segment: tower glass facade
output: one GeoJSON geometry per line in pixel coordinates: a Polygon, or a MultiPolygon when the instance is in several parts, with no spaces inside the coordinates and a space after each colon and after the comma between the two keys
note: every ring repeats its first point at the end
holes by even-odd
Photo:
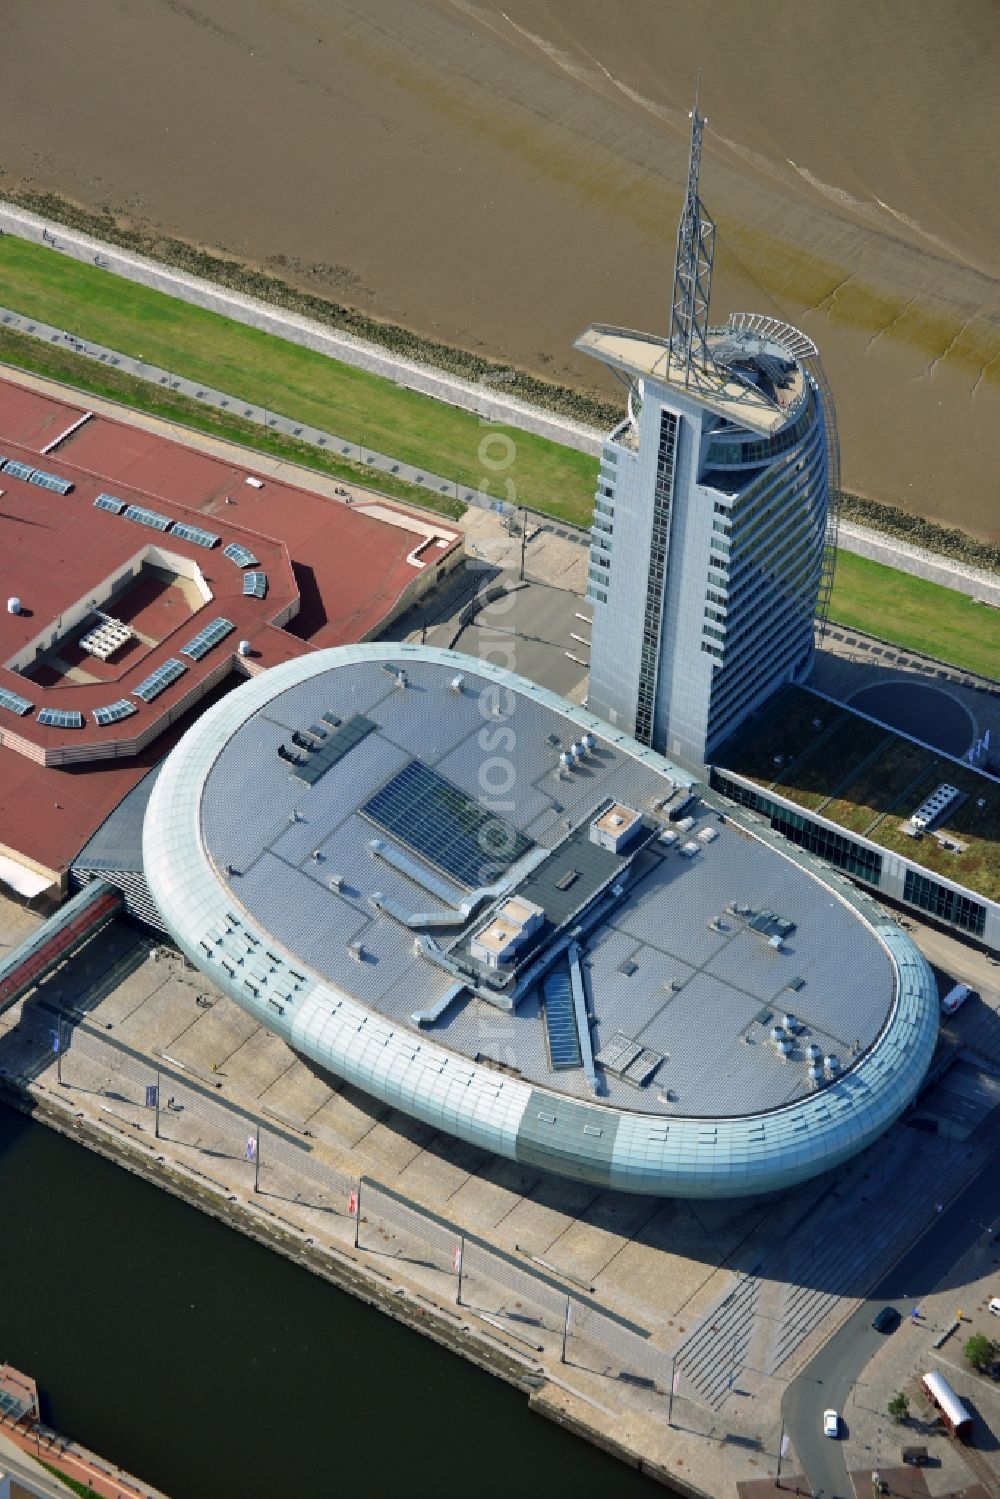
{"type": "Polygon", "coordinates": [[[815,615],[827,535],[828,466],[823,407],[819,388],[790,352],[771,339],[765,356],[796,391],[795,412],[768,438],[708,408],[698,395],[644,376],[640,414],[613,433],[605,445],[595,506],[588,593],[594,607],[589,706],[603,718],[657,749],[694,766],[706,763],[715,747],[780,685],[803,679],[812,665],[815,615]]]}
{"type": "Polygon", "coordinates": [[[708,326],[715,229],[697,194],[704,118],[694,109],[688,182],[677,242],[670,332],[667,338],[594,324],[575,344],[613,369],[629,385],[629,415],[604,444],[595,503],[588,583],[593,609],[589,707],[608,722],[672,758],[700,768],[729,734],[779,687],[805,678],[813,662],[815,622],[828,597],[834,541],[829,495],[839,484],[836,422],[815,346],[800,331],[769,317],[737,313],[722,329],[708,326]]]}

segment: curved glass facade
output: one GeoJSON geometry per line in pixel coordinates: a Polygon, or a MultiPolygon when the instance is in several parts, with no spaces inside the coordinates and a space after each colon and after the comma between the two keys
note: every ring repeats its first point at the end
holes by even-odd
{"type": "Polygon", "coordinates": [[[344,987],[322,978],[243,907],[209,853],[202,826],[203,795],[208,777],[238,730],[280,693],[348,663],[432,664],[449,673],[468,671],[566,718],[631,760],[685,785],[691,779],[656,753],[536,685],[489,664],[436,648],[390,643],[342,647],[278,665],[246,683],[205,713],[167,758],[150,798],[142,839],[146,877],[165,924],[187,956],[240,1005],[295,1049],[384,1102],[484,1149],[601,1186],[659,1195],[738,1196],[781,1189],[836,1166],[880,1135],[911,1101],[921,1083],[936,1042],[938,1006],[934,977],[916,947],[877,906],[805,853],[737,813],[728,814],[746,836],[767,847],[771,858],[790,860],[863,920],[860,939],[880,943],[895,976],[895,993],[876,1039],[837,1079],[781,1107],[730,1117],[663,1116],[589,1101],[497,1071],[435,1043],[419,1030],[391,1019],[344,987]]]}

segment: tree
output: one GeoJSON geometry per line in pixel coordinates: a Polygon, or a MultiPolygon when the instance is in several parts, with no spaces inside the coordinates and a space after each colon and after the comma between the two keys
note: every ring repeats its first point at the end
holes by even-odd
{"type": "Polygon", "coordinates": [[[907,1397],[904,1392],[899,1392],[890,1399],[888,1406],[888,1413],[895,1423],[899,1424],[907,1419],[909,1412],[909,1405],[907,1397]]]}
{"type": "Polygon", "coordinates": [[[975,1334],[966,1341],[964,1347],[964,1352],[967,1359],[976,1370],[984,1372],[991,1368],[994,1361],[995,1353],[993,1341],[981,1334],[975,1334]]]}

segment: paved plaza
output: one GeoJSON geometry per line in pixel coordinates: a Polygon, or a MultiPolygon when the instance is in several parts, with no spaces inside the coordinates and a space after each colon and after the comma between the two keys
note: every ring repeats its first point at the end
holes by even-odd
{"type": "MultiPolygon", "coordinates": [[[[932,1217],[939,1194],[956,1192],[989,1155],[982,1131],[961,1148],[903,1123],[834,1179],[826,1178],[783,1196],[735,1203],[640,1199],[556,1179],[463,1145],[316,1071],[214,989],[174,951],[118,921],[0,1022],[0,1070],[28,1081],[51,1105],[98,1127],[123,1150],[157,1153],[216,1194],[334,1256],[354,1256],[365,1269],[503,1348],[546,1381],[539,1400],[683,1475],[712,1496],[735,1494],[736,1477],[767,1477],[776,1467],[781,1397],[790,1379],[856,1304],[856,1300],[932,1217]],[[668,1425],[669,1385],[629,1375],[626,1356],[574,1324],[563,1365],[561,1291],[640,1338],[679,1376],[668,1425]],[[464,1233],[540,1279],[537,1307],[489,1279],[472,1255],[459,1314],[451,1247],[464,1233]],[[159,1138],[144,1086],[159,1082],[159,1138]],[[350,1183],[361,1183],[361,1223],[350,1217],[350,1183]],[[436,1215],[441,1233],[421,1229],[419,1213],[436,1215]],[[261,1141],[259,1161],[247,1160],[247,1141],[261,1141]],[[401,1205],[375,1194],[376,1183],[401,1205]]],[[[1000,989],[995,985],[955,1021],[955,1036],[1000,1067],[1000,989]]],[[[34,919],[0,901],[0,941],[16,941],[34,919]]],[[[916,1287],[931,1320],[940,1320],[932,1287],[916,1287]]],[[[859,1415],[856,1431],[860,1459],[872,1435],[859,1415]]],[[[938,957],[950,963],[965,951],[952,942],[938,957]]]]}

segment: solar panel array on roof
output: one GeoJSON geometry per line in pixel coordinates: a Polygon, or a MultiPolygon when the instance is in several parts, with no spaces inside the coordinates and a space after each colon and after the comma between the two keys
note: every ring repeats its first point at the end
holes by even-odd
{"type": "Polygon", "coordinates": [[[55,475],[39,470],[34,470],[29,479],[30,483],[65,496],[73,490],[74,486],[72,482],[55,475]]]}
{"type": "Polygon", "coordinates": [[[33,704],[28,700],[13,692],[6,689],[0,688],[0,706],[19,716],[23,716],[32,710],[33,704]]]}
{"type": "Polygon", "coordinates": [[[331,724],[328,714],[323,716],[330,728],[324,729],[318,725],[306,734],[299,736],[300,742],[308,738],[316,744],[296,755],[294,773],[295,777],[309,785],[314,785],[327,771],[378,726],[364,715],[355,714],[338,728],[331,724]]]}
{"type": "Polygon", "coordinates": [[[3,471],[15,477],[25,481],[29,480],[35,471],[33,467],[17,460],[9,459],[4,462],[3,467],[3,471]]]}
{"type": "Polygon", "coordinates": [[[134,704],[124,698],[115,702],[93,710],[93,717],[96,724],[104,726],[120,721],[134,714],[138,711],[134,704]]]}
{"type": "Polygon", "coordinates": [[[83,716],[79,711],[50,708],[42,708],[37,717],[37,722],[42,725],[67,728],[81,728],[83,724],[83,716]]]}
{"type": "Polygon", "coordinates": [[[234,631],[235,625],[227,619],[220,617],[213,620],[200,631],[188,644],[181,648],[181,653],[196,661],[200,660],[216,645],[234,631]]]}
{"type": "Polygon", "coordinates": [[[376,824],[437,868],[472,889],[491,881],[533,847],[532,841],[501,818],[418,760],[412,760],[360,809],[376,824]]]}
{"type": "Polygon", "coordinates": [[[158,667],[142,682],[133,691],[133,695],[148,703],[152,701],[183,674],[187,669],[184,664],[175,658],[171,658],[158,667]]]}
{"type": "Polygon", "coordinates": [[[126,502],[108,493],[101,492],[94,501],[94,507],[115,514],[120,514],[126,507],[126,502]]]}
{"type": "Polygon", "coordinates": [[[168,531],[173,523],[170,518],[159,513],[137,505],[128,505],[123,512],[124,519],[146,526],[161,532],[168,531]]]}
{"type": "Polygon", "coordinates": [[[172,525],[171,533],[200,547],[207,549],[212,549],[220,542],[220,536],[203,529],[181,522],[176,522],[172,525]]]}
{"type": "Polygon", "coordinates": [[[262,571],[252,571],[244,574],[243,583],[243,592],[245,596],[251,596],[262,599],[266,596],[267,588],[267,574],[262,571]]]}
{"type": "Polygon", "coordinates": [[[254,566],[258,566],[258,559],[248,548],[239,543],[234,542],[225,547],[223,554],[241,568],[254,566]]]}

